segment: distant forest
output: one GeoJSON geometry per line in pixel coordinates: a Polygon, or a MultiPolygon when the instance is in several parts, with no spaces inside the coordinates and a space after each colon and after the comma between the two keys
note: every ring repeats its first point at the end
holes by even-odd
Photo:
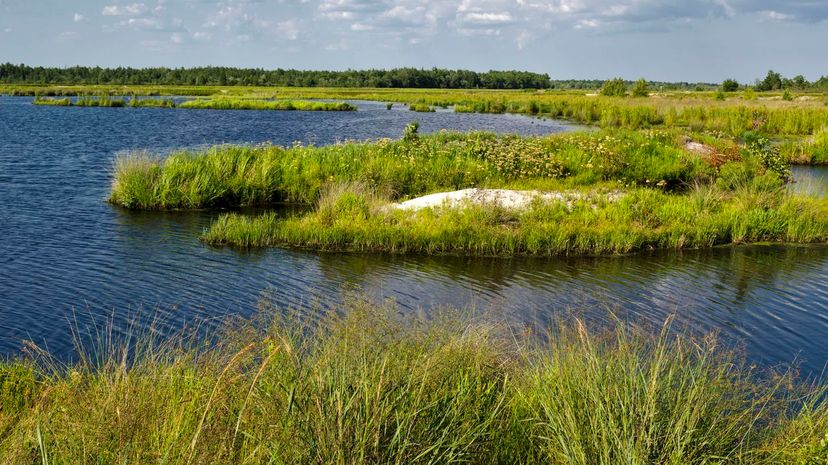
{"type": "MultiPolygon", "coordinates": [[[[128,85],[249,86],[410,88],[469,89],[600,89],[604,80],[551,80],[549,75],[522,71],[496,71],[480,72],[461,70],[403,68],[387,70],[311,71],[287,69],[267,70],[263,69],[218,67],[180,68],[109,68],[76,66],[64,68],[50,67],[36,67],[8,63],[0,65],[0,84],[128,85]]],[[[682,83],[652,83],[656,86],[673,89],[694,88],[698,84],[682,83]]]]}
{"type": "MultiPolygon", "coordinates": [[[[387,70],[376,69],[364,70],[329,71],[217,67],[177,68],[136,68],[126,67],[110,68],[77,66],[64,68],[52,67],[36,67],[6,63],[0,65],[0,84],[127,85],[246,86],[329,87],[422,88],[453,89],[600,89],[605,80],[551,80],[549,75],[522,71],[497,71],[479,72],[463,70],[400,68],[387,70]]],[[[756,90],[797,89],[828,89],[828,76],[812,83],[799,76],[788,80],[772,70],[765,79],[755,81],[756,90]]],[[[649,81],[651,88],[661,90],[712,90],[718,88],[718,84],[702,83],[649,81]]]]}

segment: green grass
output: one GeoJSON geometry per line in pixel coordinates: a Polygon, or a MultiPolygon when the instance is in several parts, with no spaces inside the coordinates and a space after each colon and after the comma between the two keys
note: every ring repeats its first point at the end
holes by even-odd
{"type": "Polygon", "coordinates": [[[322,186],[332,182],[359,182],[397,198],[415,196],[442,189],[455,189],[478,186],[495,187],[520,186],[549,189],[564,186],[590,186],[607,182],[617,187],[660,184],[666,189],[677,189],[697,178],[712,176],[712,170],[703,160],[682,150],[682,134],[671,132],[611,131],[557,135],[539,138],[510,136],[500,137],[485,133],[444,133],[398,141],[383,140],[375,142],[338,144],[333,146],[284,148],[272,146],[249,147],[219,146],[202,152],[182,151],[163,159],[154,159],[142,154],[122,156],[116,162],[110,201],[129,208],[148,209],[171,209],[261,205],[281,201],[312,203],[317,200],[322,186]]]}
{"type": "Polygon", "coordinates": [[[129,100],[128,106],[133,108],[138,107],[167,108],[175,108],[176,106],[174,100],[170,98],[140,98],[134,95],[129,100]]]}
{"type": "Polygon", "coordinates": [[[280,219],[273,214],[251,217],[232,213],[221,216],[202,237],[209,244],[245,247],[283,246],[335,251],[379,252],[401,254],[448,254],[482,256],[617,254],[647,249],[703,248],[723,244],[766,242],[828,243],[828,200],[787,195],[780,184],[766,175],[754,184],[730,191],[714,186],[699,186],[688,194],[675,195],[648,188],[628,189],[620,200],[611,201],[599,192],[587,198],[565,202],[535,202],[525,210],[510,210],[494,205],[467,205],[460,208],[437,207],[414,212],[394,210],[382,199],[364,190],[349,188],[336,190],[321,199],[317,210],[304,216],[280,219]]]}
{"type": "Polygon", "coordinates": [[[212,99],[200,99],[187,101],[178,105],[178,108],[191,109],[241,110],[276,110],[289,111],[293,110],[302,111],[356,111],[356,107],[346,102],[323,102],[292,100],[264,100],[221,98],[216,98],[212,99]]]}
{"type": "Polygon", "coordinates": [[[817,131],[812,137],[801,140],[797,139],[793,140],[785,140],[781,145],[781,150],[783,154],[792,164],[809,165],[828,165],[828,126],[817,131]]]}
{"type": "Polygon", "coordinates": [[[64,366],[36,346],[28,343],[29,358],[0,362],[0,459],[3,463],[69,465],[111,463],[210,464],[457,464],[461,463],[590,465],[597,464],[822,464],[828,451],[822,443],[828,423],[823,387],[800,384],[790,372],[764,373],[739,363],[740,355],[722,349],[713,337],[695,338],[678,334],[668,326],[654,331],[618,326],[591,332],[581,322],[560,323],[537,339],[464,311],[437,312],[430,320],[404,316],[392,305],[378,306],[353,298],[315,323],[265,303],[263,318],[229,324],[204,343],[181,337],[163,341],[140,335],[93,347],[81,361],[64,366]]]}
{"type": "Polygon", "coordinates": [[[409,109],[410,111],[419,112],[435,112],[435,109],[429,105],[425,104],[421,104],[413,103],[409,105],[409,109]]]}
{"type": "Polygon", "coordinates": [[[38,96],[31,102],[36,105],[59,106],[97,107],[122,107],[126,106],[126,102],[123,97],[117,98],[113,98],[108,95],[103,95],[99,96],[79,96],[73,101],[69,98],[46,98],[38,96]]]}

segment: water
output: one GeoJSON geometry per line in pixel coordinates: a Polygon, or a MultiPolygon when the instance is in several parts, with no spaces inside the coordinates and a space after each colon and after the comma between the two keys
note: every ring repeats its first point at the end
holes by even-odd
{"type": "Polygon", "coordinates": [[[792,166],[792,172],[793,178],[795,182],[790,185],[789,189],[794,192],[821,197],[828,196],[828,166],[792,166]]]}
{"type": "Polygon", "coordinates": [[[218,143],[329,143],[341,140],[399,136],[408,121],[419,119],[423,133],[446,128],[541,134],[569,129],[560,123],[513,116],[438,113],[416,114],[399,107],[388,112],[383,104],[361,103],[357,113],[185,111],[181,110],[37,107],[26,98],[0,97],[0,236],[0,355],[17,353],[23,339],[31,339],[59,354],[71,352],[71,324],[85,325],[111,317],[119,326],[139,315],[152,314],[173,329],[187,323],[236,313],[250,315],[263,294],[281,305],[307,307],[306,317],[313,318],[317,302],[333,302],[353,288],[379,299],[394,298],[405,311],[425,311],[438,305],[473,306],[518,321],[545,323],[573,312],[590,321],[603,322],[615,315],[632,322],[658,325],[673,313],[680,324],[697,331],[719,330],[728,340],[744,344],[750,359],[770,365],[800,360],[807,373],[820,373],[828,358],[828,246],[757,246],[665,253],[646,253],[621,257],[564,259],[481,259],[317,253],[277,249],[242,252],[225,248],[212,248],[199,243],[197,236],[211,221],[217,212],[131,212],[106,204],[112,158],[123,149],[144,149],[163,152],[177,148],[218,143]]]}

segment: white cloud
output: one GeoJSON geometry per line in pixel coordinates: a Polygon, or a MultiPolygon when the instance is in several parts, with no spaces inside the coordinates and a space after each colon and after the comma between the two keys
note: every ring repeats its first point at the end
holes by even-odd
{"type": "Polygon", "coordinates": [[[524,30],[519,33],[515,39],[515,42],[518,48],[518,49],[522,49],[531,41],[533,37],[531,33],[525,30],[524,30]]]}
{"type": "Polygon", "coordinates": [[[170,38],[170,42],[174,44],[179,44],[183,43],[183,36],[179,33],[173,33],[170,38]]]}
{"type": "Polygon", "coordinates": [[[497,13],[487,12],[470,12],[463,17],[463,21],[467,23],[482,24],[502,24],[512,22],[513,18],[509,12],[501,12],[497,13]]]}
{"type": "Polygon", "coordinates": [[[771,10],[764,10],[759,12],[759,13],[763,18],[774,21],[788,21],[794,19],[793,15],[781,13],[777,11],[771,10]]]}
{"type": "Polygon", "coordinates": [[[73,17],[73,21],[76,22],[80,22],[84,20],[85,19],[84,15],[78,13],[74,13],[73,17]]]}
{"type": "Polygon", "coordinates": [[[102,14],[105,16],[138,16],[148,12],[148,7],[143,3],[134,3],[129,5],[111,5],[103,7],[102,14]]]}

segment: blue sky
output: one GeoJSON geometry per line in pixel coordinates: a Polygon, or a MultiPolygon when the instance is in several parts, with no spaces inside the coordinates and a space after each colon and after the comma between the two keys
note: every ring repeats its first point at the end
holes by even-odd
{"type": "Polygon", "coordinates": [[[384,68],[404,66],[476,69],[518,69],[549,73],[554,78],[646,78],[656,80],[717,82],[729,76],[745,82],[764,75],[771,68],[788,75],[802,74],[813,80],[828,72],[828,0],[455,0],[425,1],[347,0],[0,0],[0,61],[38,65],[165,66],[223,65],[248,67],[313,69],[384,68]]]}

